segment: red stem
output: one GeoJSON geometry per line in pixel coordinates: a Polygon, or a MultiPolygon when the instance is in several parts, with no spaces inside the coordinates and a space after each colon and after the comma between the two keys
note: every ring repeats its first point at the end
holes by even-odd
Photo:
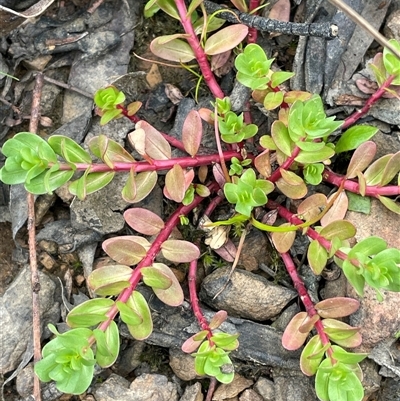
{"type": "MultiPolygon", "coordinates": [[[[171,169],[175,164],[179,164],[182,168],[197,167],[214,163],[220,163],[220,158],[219,154],[213,154],[211,155],[203,155],[192,157],[187,157],[175,158],[167,160],[152,160],[152,164],[146,161],[141,161],[129,163],[115,162],[112,168],[103,163],[85,164],[87,163],[75,163],[76,171],[85,171],[89,168],[89,172],[107,172],[114,171],[118,172],[129,171],[134,167],[135,172],[167,170],[171,169]]],[[[236,157],[242,161],[242,157],[240,153],[231,150],[223,152],[223,158],[229,161],[232,157],[236,157]]],[[[66,170],[71,170],[71,165],[66,163],[60,163],[59,170],[65,171],[66,170]]],[[[48,168],[52,167],[55,163],[49,163],[48,168]]],[[[248,153],[247,158],[253,158],[253,155],[249,154],[248,153]]]]}
{"type": "Polygon", "coordinates": [[[363,116],[367,113],[374,103],[382,97],[386,90],[390,85],[395,77],[394,75],[390,75],[377,91],[367,100],[364,106],[345,119],[342,129],[345,129],[352,125],[363,116]]]}
{"type": "MultiPolygon", "coordinates": [[[[280,255],[292,280],[294,286],[299,295],[302,302],[305,307],[307,313],[310,318],[318,314],[311,299],[303,282],[298,275],[296,267],[290,255],[286,252],[287,253],[280,253],[280,255]]],[[[317,332],[323,345],[330,344],[329,338],[328,337],[324,330],[321,319],[319,319],[314,325],[317,332]]],[[[333,351],[330,347],[327,351],[328,355],[332,354],[333,351]]]]}
{"type": "Polygon", "coordinates": [[[298,155],[300,151],[300,148],[296,146],[293,150],[293,151],[291,155],[279,168],[274,171],[268,179],[270,181],[274,183],[275,182],[280,178],[281,178],[281,174],[280,169],[288,170],[290,167],[294,162],[294,160],[298,155]]]}
{"type": "MultiPolygon", "coordinates": [[[[344,181],[343,187],[344,189],[354,193],[360,193],[360,187],[358,182],[347,179],[343,176],[335,173],[327,169],[325,169],[323,173],[323,180],[338,187],[340,187],[344,181]]],[[[365,196],[379,197],[379,195],[384,196],[395,196],[400,194],[400,186],[391,185],[382,187],[375,185],[373,186],[366,186],[365,192],[365,196]]]]}
{"type": "MultiPolygon", "coordinates": [[[[126,303],[139,282],[142,276],[140,270],[144,267],[151,266],[155,258],[160,251],[162,243],[167,240],[174,228],[180,221],[180,215],[186,215],[201,203],[205,198],[200,196],[196,196],[191,204],[186,206],[182,205],[178,207],[165,224],[164,228],[161,231],[152,244],[144,259],[139,263],[133,271],[129,281],[130,282],[130,286],[122,291],[116,300],[126,303]]],[[[108,319],[100,324],[98,328],[103,331],[105,331],[118,312],[116,305],[115,305],[107,312],[108,319]]],[[[209,186],[210,191],[215,191],[218,187],[216,183],[214,183],[209,186]]]]}
{"type": "MultiPolygon", "coordinates": [[[[256,28],[250,27],[248,31],[247,42],[248,44],[255,43],[257,42],[257,38],[258,32],[256,28]]],[[[260,6],[260,0],[250,0],[249,3],[249,10],[250,12],[260,6]]],[[[255,12],[250,14],[254,15],[256,15],[259,13],[257,12],[255,12]]]]}
{"type": "Polygon", "coordinates": [[[195,55],[196,59],[198,63],[204,79],[214,97],[219,98],[224,98],[224,94],[222,90],[217,82],[215,77],[211,69],[205,53],[194,30],[192,25],[190,16],[187,15],[187,9],[184,0],[174,0],[179,13],[182,25],[185,31],[188,36],[186,39],[191,47],[195,55]]]}

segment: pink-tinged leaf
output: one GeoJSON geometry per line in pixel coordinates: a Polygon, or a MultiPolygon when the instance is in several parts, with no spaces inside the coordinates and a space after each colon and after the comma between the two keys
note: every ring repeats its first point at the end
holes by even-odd
{"type": "Polygon", "coordinates": [[[327,334],[330,340],[341,346],[351,348],[359,346],[362,342],[362,338],[359,332],[360,329],[356,327],[353,327],[343,322],[333,319],[328,318],[322,320],[322,325],[323,323],[325,333],[327,334]]]}
{"type": "Polygon", "coordinates": [[[282,345],[285,349],[293,351],[296,350],[302,346],[308,337],[308,333],[301,333],[298,328],[303,324],[308,315],[306,312],[300,312],[294,316],[289,323],[286,328],[283,334],[282,339],[282,345]]]}
{"type": "Polygon", "coordinates": [[[114,168],[114,163],[132,163],[136,160],[120,145],[116,142],[108,138],[104,135],[100,135],[91,139],[88,145],[93,154],[102,159],[110,168],[114,168]]]}
{"type": "Polygon", "coordinates": [[[234,261],[237,251],[237,249],[233,242],[229,239],[228,240],[225,245],[217,249],[214,249],[214,252],[220,256],[221,258],[230,263],[234,261]]]}
{"type": "Polygon", "coordinates": [[[182,141],[185,149],[187,153],[193,157],[197,154],[199,147],[201,143],[202,135],[202,123],[200,115],[197,110],[191,110],[188,114],[184,122],[182,130],[182,141]]]}
{"type": "Polygon", "coordinates": [[[363,79],[357,79],[355,83],[356,83],[357,88],[362,92],[370,95],[375,93],[378,89],[378,85],[377,83],[366,78],[361,78],[363,79]]]}
{"type": "Polygon", "coordinates": [[[305,221],[309,221],[318,216],[327,205],[327,199],[325,195],[320,193],[316,193],[306,198],[303,202],[302,200],[301,204],[298,207],[297,211],[298,217],[305,221]]]}
{"type": "Polygon", "coordinates": [[[169,144],[159,131],[145,121],[141,120],[136,125],[136,129],[140,128],[144,130],[146,135],[145,147],[146,153],[148,156],[155,160],[169,160],[171,157],[171,148],[169,144]]]}
{"type": "Polygon", "coordinates": [[[138,173],[137,176],[132,168],[131,170],[128,179],[122,191],[122,196],[125,201],[131,203],[135,203],[139,202],[148,196],[153,189],[157,183],[157,172],[153,171],[149,171],[138,173]]]}
{"type": "MultiPolygon", "coordinates": [[[[296,231],[290,231],[286,232],[274,232],[272,233],[271,238],[275,247],[278,252],[283,253],[287,252],[290,249],[294,242],[296,235],[296,231]]],[[[288,223],[283,223],[280,227],[290,226],[292,224],[288,223]]]]}
{"type": "Polygon", "coordinates": [[[384,186],[390,183],[397,173],[399,173],[400,169],[400,151],[399,151],[391,157],[384,170],[382,178],[379,185],[384,186]]]}
{"type": "Polygon", "coordinates": [[[137,325],[127,325],[129,331],[133,338],[137,340],[143,340],[150,336],[152,332],[153,328],[151,313],[146,300],[141,293],[137,291],[133,291],[130,297],[126,303],[126,305],[132,309],[136,314],[142,318],[142,322],[137,325]]]}
{"type": "Polygon", "coordinates": [[[290,91],[286,93],[285,92],[284,99],[285,103],[290,104],[294,103],[297,100],[305,101],[309,99],[312,96],[311,93],[303,91],[290,91]]]}
{"type": "Polygon", "coordinates": [[[288,197],[292,198],[293,199],[300,199],[304,197],[307,193],[307,188],[305,184],[301,185],[295,185],[295,186],[288,184],[281,178],[277,180],[276,185],[280,191],[288,197]]]}
{"type": "MultiPolygon", "coordinates": [[[[184,40],[177,38],[176,39],[176,35],[169,35],[155,38],[150,45],[150,49],[155,56],[171,61],[184,63],[189,62],[195,58],[195,54],[189,44],[184,40]]],[[[181,37],[183,35],[177,35],[181,37]]]]}
{"type": "Polygon", "coordinates": [[[204,185],[200,184],[195,184],[195,188],[196,194],[197,194],[202,197],[206,197],[210,196],[211,193],[208,187],[204,185]]]}
{"type": "Polygon", "coordinates": [[[224,69],[223,67],[227,67],[227,71],[223,74],[217,76],[225,75],[231,68],[232,70],[232,62],[228,64],[228,62],[230,59],[232,52],[233,51],[229,50],[228,51],[221,53],[215,55],[211,57],[211,68],[213,72],[214,70],[216,74],[220,74],[220,71],[224,69]]]}
{"type": "Polygon", "coordinates": [[[183,344],[181,348],[183,352],[190,354],[196,351],[206,337],[208,333],[207,329],[202,331],[200,332],[195,334],[186,340],[183,344]]]}
{"type": "MultiPolygon", "coordinates": [[[[338,196],[331,207],[323,217],[320,221],[323,227],[327,226],[328,224],[336,220],[342,220],[347,212],[348,204],[348,198],[345,192],[343,190],[338,196]]],[[[337,194],[333,194],[328,200],[328,203],[332,197],[337,194]]]]}
{"type": "Polygon", "coordinates": [[[303,322],[299,327],[299,332],[302,333],[308,333],[313,329],[315,324],[321,318],[317,315],[315,315],[311,317],[307,316],[303,322]]]}
{"type": "Polygon", "coordinates": [[[157,235],[164,227],[164,223],[162,219],[157,215],[149,210],[142,208],[132,208],[124,211],[124,218],[128,225],[135,230],[140,233],[146,235],[157,235]]]}
{"type": "Polygon", "coordinates": [[[214,164],[212,168],[213,174],[215,180],[218,184],[220,188],[223,188],[226,182],[224,174],[220,164],[216,163],[217,164],[214,164]]]}
{"type": "Polygon", "coordinates": [[[348,178],[352,178],[356,177],[358,172],[364,171],[369,165],[372,161],[376,153],[376,145],[373,141],[368,141],[363,143],[355,150],[348,166],[346,177],[348,178]]]}
{"type": "Polygon", "coordinates": [[[337,297],[333,298],[329,298],[319,302],[314,306],[320,316],[323,318],[338,318],[348,316],[352,314],[358,310],[360,306],[360,302],[356,299],[345,297],[337,297]]]}
{"type": "Polygon", "coordinates": [[[120,237],[116,237],[110,238],[104,241],[102,245],[103,250],[113,259],[119,263],[125,265],[135,265],[141,261],[145,257],[147,252],[151,245],[145,238],[138,236],[124,236],[120,237]]]}
{"type": "Polygon", "coordinates": [[[227,312],[223,310],[220,310],[214,315],[209,324],[209,328],[212,330],[216,329],[224,322],[225,322],[228,316],[227,312]]]}
{"type": "Polygon", "coordinates": [[[186,188],[185,187],[185,177],[184,172],[182,168],[179,164],[175,164],[171,170],[169,170],[165,177],[164,195],[170,199],[178,203],[182,202],[185,195],[186,188]]]}
{"type": "Polygon", "coordinates": [[[128,134],[127,138],[131,146],[142,156],[146,154],[145,145],[145,136],[146,138],[145,131],[142,129],[136,129],[128,134]]]}
{"type": "Polygon", "coordinates": [[[324,347],[318,335],[316,335],[307,343],[303,350],[301,354],[300,361],[300,367],[303,373],[308,376],[312,376],[315,375],[322,360],[324,356],[325,351],[329,348],[330,344],[328,344],[324,347]]]}
{"type": "Polygon", "coordinates": [[[213,111],[209,109],[205,108],[200,108],[198,111],[200,116],[202,120],[210,124],[213,124],[214,122],[213,115],[213,111]]]}
{"type": "Polygon", "coordinates": [[[322,271],[325,267],[327,263],[328,258],[328,254],[326,249],[316,240],[312,240],[308,248],[307,252],[307,256],[310,267],[315,275],[320,275],[322,271]]]}
{"type": "Polygon", "coordinates": [[[378,198],[381,203],[388,209],[393,212],[400,215],[400,204],[394,200],[384,196],[378,195],[378,198]]]}
{"type": "Polygon", "coordinates": [[[336,238],[342,241],[351,238],[355,236],[356,232],[354,225],[350,222],[346,220],[337,220],[339,221],[334,221],[325,226],[320,232],[320,235],[329,240],[336,238]]]}
{"type": "Polygon", "coordinates": [[[129,266],[121,265],[108,265],[96,269],[89,275],[88,280],[88,285],[97,295],[104,296],[109,296],[118,295],[121,291],[129,286],[129,280],[132,274],[133,270],[129,266]]]}
{"type": "Polygon", "coordinates": [[[371,164],[364,173],[365,181],[366,179],[366,184],[370,186],[377,185],[382,181],[384,174],[385,169],[391,158],[392,158],[393,154],[388,154],[384,156],[383,156],[371,164]]]}
{"type": "Polygon", "coordinates": [[[254,162],[255,166],[259,173],[265,177],[266,178],[270,177],[272,170],[270,159],[270,153],[269,149],[267,149],[261,153],[255,158],[254,162]]]}
{"type": "Polygon", "coordinates": [[[247,13],[248,12],[248,8],[247,4],[245,0],[231,0],[231,2],[239,11],[247,13]]]}
{"type": "Polygon", "coordinates": [[[182,304],[184,297],[182,289],[176,277],[169,267],[164,264],[160,263],[154,263],[151,267],[158,270],[163,276],[167,277],[171,281],[171,285],[165,289],[154,287],[152,288],[155,294],[161,301],[167,305],[172,306],[178,306],[182,304]]]}
{"type": "Polygon", "coordinates": [[[204,50],[207,55],[213,55],[224,52],[228,50],[232,49],[241,43],[246,37],[248,33],[248,27],[244,25],[240,24],[236,24],[224,28],[219,31],[210,37],[205,43],[204,50]]]}
{"type": "Polygon", "coordinates": [[[208,172],[208,166],[204,165],[202,166],[200,166],[198,170],[198,178],[200,182],[204,184],[207,178],[208,172]]]}
{"type": "Polygon", "coordinates": [[[169,260],[173,262],[180,263],[187,263],[199,258],[200,254],[199,248],[195,245],[187,241],[177,240],[166,240],[161,246],[161,251],[164,257],[169,260]]]}

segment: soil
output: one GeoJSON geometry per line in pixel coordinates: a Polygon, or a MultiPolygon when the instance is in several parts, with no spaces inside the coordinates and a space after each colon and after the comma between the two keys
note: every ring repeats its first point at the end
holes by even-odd
{"type": "MultiPolygon", "coordinates": [[[[173,69],[163,65],[154,63],[155,58],[149,50],[149,44],[152,39],[162,34],[171,34],[179,32],[179,23],[161,14],[157,18],[145,19],[140,16],[134,28],[135,36],[135,45],[134,52],[142,58],[131,57],[129,71],[143,71],[147,74],[147,82],[142,84],[147,88],[140,99],[153,113],[145,116],[158,129],[168,132],[173,126],[177,108],[168,98],[162,103],[165,96],[165,83],[170,84],[177,88],[184,97],[195,97],[197,79],[185,69],[173,69]]],[[[29,115],[33,66],[25,60],[19,64],[10,59],[6,62],[14,63],[15,68],[12,74],[25,80],[20,84],[12,83],[13,89],[7,95],[13,97],[16,91],[21,91],[17,112],[4,118],[3,125],[7,130],[5,137],[1,140],[1,144],[17,132],[27,130],[28,123],[24,118],[29,115]]],[[[87,292],[84,284],[83,269],[76,252],[68,254],[53,254],[48,250],[52,258],[44,258],[43,243],[39,256],[40,268],[64,280],[68,271],[71,279],[71,292],[87,292]]],[[[12,237],[11,223],[4,222],[0,224],[0,297],[4,294],[8,286],[21,269],[20,259],[15,255],[19,252],[12,237]]],[[[270,39],[270,46],[279,66],[287,71],[291,69],[298,38],[291,37],[287,40],[280,38],[270,39]]],[[[144,370],[171,375],[171,370],[168,364],[168,351],[163,347],[146,346],[143,355],[144,370]]],[[[90,0],[69,0],[55,3],[46,11],[46,16],[60,22],[88,8],[90,0]]],[[[41,126],[39,134],[45,136],[62,126],[61,117],[63,113],[61,95],[55,98],[55,105],[47,116],[52,122],[52,127],[41,126]]],[[[41,220],[38,230],[39,232],[47,221],[69,216],[68,203],[58,198],[41,220]]],[[[15,38],[15,22],[0,9],[0,21],[4,22],[2,26],[2,53],[7,54],[10,38],[15,38]]],[[[244,374],[248,376],[258,375],[261,370],[264,374],[268,369],[249,364],[243,367],[244,374]]],[[[23,228],[18,235],[17,246],[26,251],[27,236],[23,228]]],[[[5,394],[10,400],[17,396],[15,388],[15,380],[6,386],[5,394]]],[[[287,275],[279,271],[274,280],[281,283],[289,281],[287,275]]],[[[64,396],[59,401],[80,400],[83,398],[64,396]]],[[[68,67],[61,67],[60,76],[68,77],[68,67]]],[[[200,96],[208,92],[203,84],[199,91],[200,96]]],[[[232,77],[228,75],[225,79],[227,86],[231,85],[232,77]]],[[[101,257],[105,255],[99,247],[95,257],[101,257]]],[[[165,205],[166,210],[172,209],[172,205],[165,205]]],[[[68,58],[68,51],[64,51],[64,56],[68,58]]],[[[109,370],[104,374],[105,378],[112,370],[109,370]]],[[[303,255],[299,254],[297,258],[301,259],[303,255]]],[[[32,50],[26,49],[27,54],[32,50]]],[[[54,28],[49,25],[49,30],[54,28]]],[[[4,3],[0,0],[0,5],[4,3]]]]}

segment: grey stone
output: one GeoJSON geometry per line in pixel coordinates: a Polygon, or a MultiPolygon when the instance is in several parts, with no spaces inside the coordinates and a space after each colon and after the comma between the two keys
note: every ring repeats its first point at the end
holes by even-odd
{"type": "MultiPolygon", "coordinates": [[[[0,299],[0,313],[1,319],[0,342],[0,370],[1,374],[9,372],[16,368],[23,358],[26,359],[26,353],[33,355],[32,332],[32,313],[30,271],[28,267],[25,267],[16,278],[0,299]]],[[[59,320],[60,314],[60,306],[56,294],[56,284],[45,274],[39,271],[40,285],[40,313],[43,337],[50,335],[48,331],[43,329],[49,323],[55,323],[59,320]]]]}
{"type": "Polygon", "coordinates": [[[240,401],[263,401],[262,397],[255,391],[252,389],[247,389],[240,395],[239,400],[240,401]]]}
{"type": "Polygon", "coordinates": [[[134,396],[132,399],[136,401],[178,401],[178,388],[177,384],[168,381],[167,377],[162,375],[156,374],[143,374],[135,379],[130,386],[130,390],[134,396]]]}
{"type": "Polygon", "coordinates": [[[400,125],[400,104],[397,98],[391,99],[381,99],[372,106],[368,114],[376,118],[389,124],[396,125],[400,125]]]}
{"type": "MultiPolygon", "coordinates": [[[[283,348],[281,344],[282,336],[281,332],[269,326],[259,324],[246,320],[230,317],[219,327],[223,331],[232,334],[239,333],[239,348],[229,354],[231,358],[242,360],[269,366],[276,366],[285,367],[291,369],[298,369],[299,363],[299,357],[301,350],[295,351],[288,351],[283,348]]],[[[164,304],[153,296],[151,292],[145,288],[139,287],[138,289],[148,300],[153,319],[153,332],[145,341],[150,344],[169,348],[173,347],[177,348],[181,348],[182,344],[192,335],[200,331],[200,329],[190,307],[186,302],[178,308],[171,307],[164,304]]],[[[215,313],[204,307],[200,306],[207,320],[210,321],[215,313]]],[[[120,332],[123,337],[132,338],[126,326],[123,323],[120,328],[120,332]]]]}
{"type": "Polygon", "coordinates": [[[185,381],[190,381],[201,377],[196,373],[194,363],[195,359],[191,355],[184,352],[177,348],[170,348],[169,353],[169,363],[176,376],[185,381]]]}
{"type": "Polygon", "coordinates": [[[18,373],[16,380],[16,389],[18,393],[20,396],[25,398],[33,394],[33,390],[34,374],[33,365],[34,364],[30,363],[23,369],[18,373]]]}
{"type": "Polygon", "coordinates": [[[385,380],[382,384],[381,389],[378,395],[377,400],[378,401],[399,401],[400,389],[400,381],[389,378],[385,380]]]}
{"type": "Polygon", "coordinates": [[[237,269],[233,272],[231,279],[224,290],[214,299],[215,295],[224,287],[228,279],[230,268],[222,268],[215,271],[204,279],[200,293],[200,299],[216,309],[222,309],[227,311],[229,315],[261,321],[273,318],[287,305],[287,303],[297,295],[294,291],[271,283],[263,277],[243,270],[237,269]]]}
{"type": "Polygon", "coordinates": [[[114,367],[119,374],[123,376],[126,376],[134,370],[142,363],[140,358],[146,343],[140,341],[136,341],[130,346],[124,350],[120,353],[120,357],[114,367]]]}
{"type": "Polygon", "coordinates": [[[236,373],[235,373],[234,377],[231,383],[225,384],[221,384],[216,390],[211,400],[221,401],[227,399],[233,398],[246,389],[253,385],[253,381],[248,379],[236,373]]]}
{"type": "Polygon", "coordinates": [[[267,379],[263,377],[260,377],[256,382],[254,386],[255,391],[257,391],[257,393],[261,395],[264,401],[275,401],[275,385],[272,381],[267,379]]]}
{"type": "Polygon", "coordinates": [[[200,382],[196,382],[195,384],[186,387],[184,392],[182,396],[179,401],[203,401],[204,397],[202,393],[202,391],[200,382]]]}
{"type": "Polygon", "coordinates": [[[108,379],[104,382],[96,386],[94,390],[94,394],[97,401],[112,401],[116,400],[123,401],[130,401],[133,399],[133,395],[129,388],[129,381],[115,374],[111,374],[108,379]]]}
{"type": "Polygon", "coordinates": [[[310,377],[306,377],[299,369],[295,370],[290,370],[275,368],[272,370],[275,386],[275,401],[317,401],[312,379],[310,377]]]}

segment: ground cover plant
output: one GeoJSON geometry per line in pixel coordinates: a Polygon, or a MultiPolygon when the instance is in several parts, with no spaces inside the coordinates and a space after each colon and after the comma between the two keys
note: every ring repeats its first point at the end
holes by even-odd
{"type": "MultiPolygon", "coordinates": [[[[218,328],[228,316],[220,310],[209,323],[202,314],[197,297],[195,282],[197,265],[201,257],[201,244],[169,238],[179,225],[190,225],[190,213],[203,202],[207,202],[201,227],[208,233],[216,228],[233,226],[244,242],[248,225],[269,233],[305,307],[291,320],[282,337],[282,345],[289,350],[295,350],[304,345],[299,365],[304,375],[315,376],[316,395],[323,401],[363,400],[361,362],[368,354],[347,351],[363,342],[358,329],[338,320],[355,312],[360,303],[352,298],[336,297],[313,303],[289,253],[298,232],[310,239],[307,255],[308,266],[318,276],[330,260],[334,259],[358,294],[362,296],[366,285],[374,288],[378,299],[384,302],[383,291],[400,291],[400,250],[388,247],[386,242],[377,236],[365,238],[351,248],[350,243],[356,232],[355,226],[343,219],[347,209],[347,192],[378,199],[395,214],[400,214],[400,207],[396,199],[400,192],[400,153],[386,155],[374,161],[377,146],[370,140],[377,131],[374,127],[354,124],[385,92],[396,96],[395,87],[400,84],[400,60],[387,49],[375,57],[370,67],[374,72],[379,88],[359,111],[342,122],[326,115],[321,96],[301,91],[285,91],[281,85],[292,77],[292,72],[272,71],[273,62],[256,42],[257,32],[241,23],[224,27],[218,13],[207,15],[201,0],[193,0],[188,8],[183,0],[151,0],[144,10],[149,15],[163,11],[181,22],[184,33],[155,38],[151,45],[154,54],[169,61],[184,63],[197,61],[198,69],[187,67],[208,87],[214,98],[211,109],[192,110],[185,119],[181,141],[161,132],[136,116],[140,103],[125,104],[125,94],[112,86],[99,90],[94,98],[103,125],[115,118],[128,118],[136,123],[135,130],[129,134],[129,142],[141,159],[137,160],[122,146],[103,135],[90,139],[87,150],[66,136],[52,135],[47,140],[28,132],[21,132],[6,142],[1,150],[7,159],[0,172],[0,179],[7,184],[24,184],[27,191],[33,194],[49,193],[67,183],[70,192],[82,199],[109,184],[117,173],[126,173],[127,179],[121,195],[127,202],[136,203],[147,197],[157,183],[159,171],[168,171],[165,176],[164,197],[178,204],[175,211],[166,221],[148,210],[134,207],[124,212],[125,221],[132,229],[145,236],[155,236],[152,241],[137,235],[114,237],[103,242],[102,249],[116,264],[96,269],[88,278],[88,285],[98,297],[78,305],[66,316],[70,331],[60,333],[50,325],[55,338],[44,346],[41,361],[35,364],[35,372],[43,382],[54,380],[61,392],[82,394],[92,382],[95,364],[106,368],[115,362],[119,353],[119,329],[115,320],[118,315],[135,339],[144,340],[152,333],[151,313],[146,298],[136,289],[141,280],[163,302],[172,306],[179,306],[184,300],[182,288],[168,266],[154,261],[159,252],[172,263],[189,263],[188,277],[191,305],[201,330],[182,345],[182,350],[194,356],[197,374],[213,377],[223,383],[231,383],[234,373],[229,354],[240,346],[238,336],[220,332],[218,328]],[[229,54],[235,54],[236,81],[250,89],[252,100],[268,110],[276,110],[277,116],[268,135],[258,135],[258,126],[252,122],[248,113],[232,111],[231,101],[223,92],[210,66],[229,54]],[[218,150],[211,154],[198,154],[201,149],[203,122],[213,126],[218,150]],[[221,200],[228,202],[235,211],[229,219],[213,222],[208,218],[221,200]],[[274,210],[287,222],[278,226],[258,218],[260,209],[274,210]],[[344,175],[333,170],[335,156],[350,152],[351,158],[344,175]],[[301,200],[295,214],[278,202],[277,194],[292,200],[301,200]],[[336,190],[330,197],[310,190],[322,182],[332,185],[336,190]],[[172,157],[171,145],[187,153],[185,157],[172,157]]],[[[210,246],[222,257],[236,265],[240,252],[240,244],[234,259],[224,250],[227,240],[210,246]]],[[[235,0],[234,6],[244,12],[256,9],[260,3],[235,0]]],[[[400,43],[391,40],[391,45],[400,50],[400,43]]]]}

